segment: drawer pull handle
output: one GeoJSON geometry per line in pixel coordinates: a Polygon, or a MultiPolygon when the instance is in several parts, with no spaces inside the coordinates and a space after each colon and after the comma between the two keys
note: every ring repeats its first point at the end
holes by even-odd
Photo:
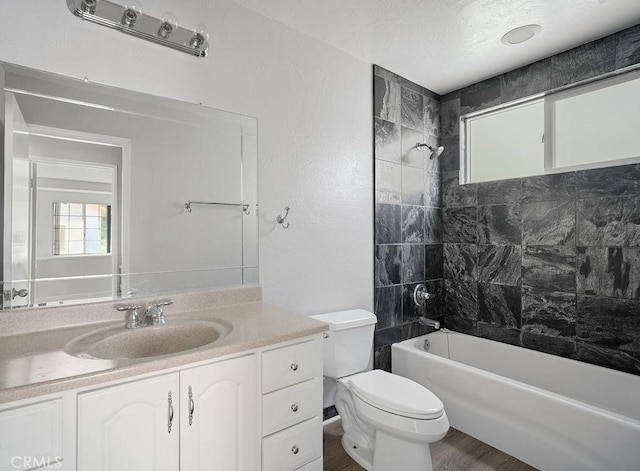
{"type": "Polygon", "coordinates": [[[295,371],[294,372],[298,370],[299,367],[297,363],[292,363],[290,366],[291,370],[295,371]]]}
{"type": "Polygon", "coordinates": [[[292,453],[295,455],[297,455],[299,453],[299,449],[297,445],[294,445],[291,449],[292,453]]]}
{"type": "Polygon", "coordinates": [[[294,403],[291,405],[291,409],[293,412],[297,412],[299,408],[297,404],[298,403],[294,403]]]}

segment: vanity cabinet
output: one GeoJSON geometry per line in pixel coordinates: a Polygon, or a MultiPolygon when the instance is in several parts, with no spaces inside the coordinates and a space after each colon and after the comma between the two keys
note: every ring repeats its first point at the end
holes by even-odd
{"type": "Polygon", "coordinates": [[[179,437],[180,411],[178,407],[179,401],[179,373],[165,375],[118,385],[78,395],[78,456],[77,469],[97,471],[176,471],[179,466],[179,437]]]}
{"type": "Polygon", "coordinates": [[[265,351],[262,355],[262,408],[263,412],[262,429],[262,471],[279,471],[312,470],[322,468],[322,345],[320,339],[316,338],[265,351]]]}
{"type": "Polygon", "coordinates": [[[55,399],[8,409],[0,412],[0,471],[8,471],[37,469],[51,467],[49,468],[61,469],[63,462],[63,438],[62,399],[55,399]]]}
{"type": "Polygon", "coordinates": [[[0,405],[0,471],[49,468],[73,471],[322,471],[322,343],[320,334],[289,341],[235,353],[231,356],[174,367],[169,370],[121,379],[105,384],[88,385],[45,396],[0,405]]]}
{"type": "Polygon", "coordinates": [[[255,471],[257,459],[256,438],[258,425],[257,402],[256,357],[251,355],[183,370],[178,372],[110,387],[78,395],[78,470],[107,471],[176,471],[180,469],[218,471],[255,471]]]}
{"type": "Polygon", "coordinates": [[[180,469],[192,471],[256,471],[258,453],[256,439],[258,431],[258,416],[256,355],[242,357],[181,371],[180,376],[181,391],[180,400],[181,419],[180,428],[180,469]]]}

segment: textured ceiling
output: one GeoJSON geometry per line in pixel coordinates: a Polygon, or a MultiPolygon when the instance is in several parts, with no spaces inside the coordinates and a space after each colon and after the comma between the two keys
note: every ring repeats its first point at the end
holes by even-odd
{"type": "Polygon", "coordinates": [[[377,64],[440,94],[448,92],[563,51],[633,25],[640,23],[640,0],[233,0],[252,10],[335,47],[366,62],[377,64]],[[533,23],[542,25],[542,32],[529,42],[508,46],[501,44],[501,37],[508,31],[516,27],[533,23]]]}

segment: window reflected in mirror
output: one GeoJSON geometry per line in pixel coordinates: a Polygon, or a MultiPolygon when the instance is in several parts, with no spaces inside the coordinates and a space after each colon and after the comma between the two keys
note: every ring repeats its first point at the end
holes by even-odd
{"type": "Polygon", "coordinates": [[[53,255],[82,255],[107,254],[111,252],[110,242],[111,210],[111,205],[84,203],[53,202],[53,255]]]}

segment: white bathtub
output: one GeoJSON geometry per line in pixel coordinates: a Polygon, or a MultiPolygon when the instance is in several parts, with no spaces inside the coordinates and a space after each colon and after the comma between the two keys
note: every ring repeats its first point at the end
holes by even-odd
{"type": "Polygon", "coordinates": [[[422,384],[438,396],[443,402],[452,427],[471,435],[541,470],[558,471],[640,471],[640,377],[584,363],[455,332],[440,331],[392,345],[392,371],[422,384]],[[425,339],[429,339],[430,347],[427,353],[423,348],[425,339]]]}

